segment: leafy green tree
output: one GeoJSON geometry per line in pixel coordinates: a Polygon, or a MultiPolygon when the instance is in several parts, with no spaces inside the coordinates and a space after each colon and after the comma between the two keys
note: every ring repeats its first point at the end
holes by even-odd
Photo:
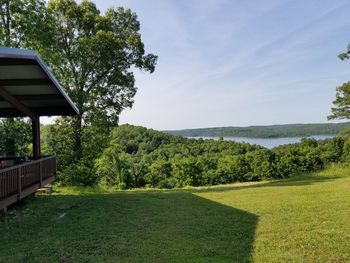
{"type": "Polygon", "coordinates": [[[250,152],[249,151],[246,155],[246,162],[249,163],[250,169],[250,171],[246,174],[245,175],[245,180],[254,181],[264,179],[269,179],[274,178],[276,177],[276,173],[273,166],[274,162],[275,155],[271,150],[265,149],[260,149],[250,152]]]}
{"type": "Polygon", "coordinates": [[[239,181],[243,181],[244,175],[248,173],[249,171],[249,166],[246,162],[244,156],[236,155],[234,156],[228,155],[225,156],[218,159],[217,173],[221,180],[221,183],[231,183],[239,181]]]}
{"type": "Polygon", "coordinates": [[[145,175],[145,179],[146,183],[147,183],[153,187],[159,186],[159,184],[163,182],[163,184],[165,180],[171,176],[172,168],[171,163],[160,159],[155,161],[151,164],[149,168],[149,172],[145,175]]]}
{"type": "Polygon", "coordinates": [[[350,82],[347,82],[342,85],[337,87],[336,90],[336,99],[333,101],[334,107],[331,108],[332,114],[328,116],[328,120],[335,119],[350,119],[350,82]]]}
{"type": "MultiPolygon", "coordinates": [[[[335,107],[332,107],[331,112],[332,110],[332,114],[328,116],[328,120],[335,119],[350,119],[350,82],[347,82],[336,88],[336,98],[333,102],[333,103],[335,107]]],[[[350,44],[349,44],[346,51],[342,53],[337,56],[342,60],[348,60],[350,57],[350,44]]]]}
{"type": "Polygon", "coordinates": [[[134,68],[153,73],[158,56],[145,53],[144,45],[141,39],[140,24],[135,13],[130,10],[121,7],[115,8],[109,8],[103,15],[92,1],[84,0],[80,3],[70,0],[50,0],[47,5],[46,24],[46,34],[41,37],[37,43],[37,48],[40,53],[49,64],[64,87],[79,109],[80,115],[68,121],[72,124],[74,132],[73,149],[75,153],[75,160],[79,160],[83,155],[84,128],[88,125],[96,125],[105,129],[118,123],[119,115],[123,109],[132,107],[137,89],[135,85],[134,68]]]}
{"type": "Polygon", "coordinates": [[[173,172],[174,176],[177,180],[177,186],[181,187],[189,185],[194,186],[198,186],[203,184],[202,176],[202,172],[200,168],[196,159],[192,156],[188,156],[188,157],[173,161],[173,172]]]}
{"type": "Polygon", "coordinates": [[[301,162],[300,153],[298,145],[287,145],[289,146],[284,146],[278,147],[274,150],[276,157],[276,163],[274,167],[276,170],[276,174],[281,178],[287,177],[302,171],[301,168],[302,167],[301,162]]]}
{"type": "Polygon", "coordinates": [[[30,155],[29,145],[31,138],[31,126],[29,122],[24,121],[20,121],[17,119],[10,118],[6,119],[0,120],[0,155],[3,156],[13,157],[16,156],[30,155]]]}
{"type": "Polygon", "coordinates": [[[35,40],[39,34],[42,34],[46,31],[42,31],[44,23],[45,9],[45,1],[39,0],[2,0],[0,3],[0,45],[11,47],[31,47],[31,45],[35,40]]]}
{"type": "Polygon", "coordinates": [[[107,147],[109,134],[109,130],[90,125],[85,127],[83,135],[83,152],[82,157],[78,160],[75,159],[76,153],[74,150],[74,130],[72,124],[74,120],[70,118],[66,119],[61,118],[57,118],[55,125],[50,125],[46,136],[46,154],[51,154],[57,156],[58,162],[59,179],[63,184],[70,185],[74,185],[76,183],[80,185],[87,185],[96,184],[99,178],[96,174],[95,165],[95,160],[103,151],[107,147]],[[72,174],[75,170],[75,175],[73,178],[72,174]]]}
{"type": "Polygon", "coordinates": [[[97,169],[97,173],[100,177],[107,185],[111,186],[115,186],[121,189],[129,188],[131,186],[129,182],[132,181],[127,178],[130,177],[129,167],[129,163],[122,156],[126,154],[121,150],[119,145],[111,145],[105,149],[101,158],[97,159],[96,163],[97,169]]]}
{"type": "Polygon", "coordinates": [[[46,153],[50,155],[51,154],[56,156],[58,160],[58,171],[62,171],[64,167],[68,166],[71,162],[71,159],[74,159],[73,142],[73,130],[72,126],[61,118],[58,118],[55,125],[51,125],[48,127],[47,138],[47,148],[46,146],[47,151],[46,153]]]}
{"type": "Polygon", "coordinates": [[[202,171],[202,185],[214,185],[219,184],[221,183],[221,179],[218,174],[217,171],[218,160],[217,156],[211,154],[203,153],[204,154],[200,154],[197,158],[198,160],[198,164],[202,171]]]}

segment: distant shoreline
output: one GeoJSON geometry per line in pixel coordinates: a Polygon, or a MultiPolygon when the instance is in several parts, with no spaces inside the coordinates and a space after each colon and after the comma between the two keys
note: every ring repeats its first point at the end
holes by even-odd
{"type": "Polygon", "coordinates": [[[297,138],[308,138],[316,136],[334,137],[338,134],[313,134],[315,135],[303,136],[297,136],[279,137],[254,137],[236,136],[183,136],[187,138],[200,139],[200,138],[207,139],[213,139],[223,137],[221,138],[228,139],[232,138],[249,139],[285,139],[292,138],[290,139],[297,138]]]}
{"type": "Polygon", "coordinates": [[[346,122],[342,123],[325,123],[303,124],[291,124],[277,125],[259,126],[237,127],[226,127],[204,128],[193,129],[173,130],[168,130],[163,132],[175,135],[186,137],[221,137],[226,138],[230,137],[243,138],[254,138],[258,139],[263,138],[268,139],[304,137],[321,136],[333,136],[350,129],[350,122],[346,122]]]}

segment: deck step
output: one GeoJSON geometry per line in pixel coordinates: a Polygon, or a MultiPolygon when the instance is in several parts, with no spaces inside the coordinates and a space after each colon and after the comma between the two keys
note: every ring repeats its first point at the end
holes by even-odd
{"type": "Polygon", "coordinates": [[[7,207],[6,207],[2,209],[0,209],[0,217],[2,215],[6,215],[7,213],[7,207]]]}
{"type": "Polygon", "coordinates": [[[52,188],[50,187],[44,187],[37,189],[37,191],[35,192],[47,194],[51,194],[52,192],[52,188]]]}

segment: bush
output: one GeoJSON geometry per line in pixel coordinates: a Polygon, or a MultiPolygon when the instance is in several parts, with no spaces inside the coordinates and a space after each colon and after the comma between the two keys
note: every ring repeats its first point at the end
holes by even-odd
{"type": "Polygon", "coordinates": [[[239,181],[243,181],[246,174],[249,173],[249,165],[243,155],[237,155],[235,156],[224,156],[218,159],[217,171],[216,172],[219,179],[220,183],[231,183],[239,181]]]}
{"type": "Polygon", "coordinates": [[[160,159],[161,160],[157,160],[152,164],[151,164],[149,168],[149,172],[145,175],[145,179],[146,183],[147,183],[153,187],[159,187],[161,181],[162,182],[166,182],[166,181],[171,175],[172,170],[171,163],[167,161],[160,159]]]}
{"type": "Polygon", "coordinates": [[[80,164],[72,164],[64,168],[64,170],[58,173],[58,180],[61,185],[66,186],[90,186],[98,184],[99,178],[96,174],[96,170],[92,167],[92,168],[86,165],[87,164],[82,164],[78,163],[80,164]]]}
{"type": "Polygon", "coordinates": [[[278,173],[277,175],[275,168],[274,170],[275,154],[271,150],[265,149],[258,149],[260,150],[253,151],[246,154],[246,161],[249,165],[249,172],[244,175],[244,179],[250,181],[256,181],[264,179],[267,179],[278,178],[278,173]]]}
{"type": "Polygon", "coordinates": [[[164,179],[160,181],[157,185],[159,188],[164,189],[171,189],[176,187],[177,183],[176,179],[172,177],[169,178],[165,179],[164,179]]]}
{"type": "Polygon", "coordinates": [[[178,188],[179,187],[188,186],[198,186],[203,185],[202,174],[202,172],[198,165],[198,164],[195,158],[191,156],[188,157],[173,161],[173,174],[175,179],[176,179],[178,188]]]}

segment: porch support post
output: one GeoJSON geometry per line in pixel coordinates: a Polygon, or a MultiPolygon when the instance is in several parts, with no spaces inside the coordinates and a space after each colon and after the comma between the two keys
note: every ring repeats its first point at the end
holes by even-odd
{"type": "Polygon", "coordinates": [[[32,139],[33,145],[33,155],[34,159],[39,159],[41,155],[40,138],[40,118],[41,117],[37,116],[33,118],[31,118],[32,122],[32,131],[33,141],[32,139]]]}
{"type": "Polygon", "coordinates": [[[40,149],[40,117],[29,108],[22,103],[15,97],[5,89],[1,86],[0,87],[0,96],[5,100],[10,103],[13,107],[26,116],[30,117],[32,121],[32,131],[33,141],[32,139],[33,145],[33,155],[34,159],[39,159],[41,154],[40,149]]]}

